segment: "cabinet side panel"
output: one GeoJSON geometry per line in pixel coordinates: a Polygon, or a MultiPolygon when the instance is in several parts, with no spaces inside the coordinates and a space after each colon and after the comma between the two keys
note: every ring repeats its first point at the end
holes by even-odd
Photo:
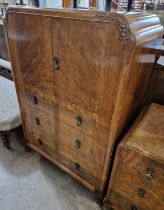
{"type": "Polygon", "coordinates": [[[131,121],[138,111],[140,111],[144,103],[145,99],[145,95],[152,73],[155,60],[157,51],[156,50],[147,48],[143,46],[138,46],[140,47],[137,47],[134,55],[134,59],[131,68],[127,83],[126,92],[125,96],[124,97],[124,102],[120,105],[122,112],[119,119],[117,134],[118,135],[122,128],[131,121]]]}

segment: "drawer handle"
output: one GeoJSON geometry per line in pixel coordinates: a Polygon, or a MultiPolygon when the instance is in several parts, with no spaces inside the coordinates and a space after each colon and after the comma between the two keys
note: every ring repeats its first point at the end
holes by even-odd
{"type": "Polygon", "coordinates": [[[77,125],[80,126],[82,126],[83,119],[81,118],[83,117],[77,116],[76,121],[77,121],[77,125]]]}
{"type": "Polygon", "coordinates": [[[38,100],[36,96],[33,96],[33,102],[36,106],[38,104],[38,100]]]}
{"type": "Polygon", "coordinates": [[[138,188],[138,197],[143,198],[144,198],[144,197],[146,193],[146,191],[142,188],[138,188]]]}
{"type": "Polygon", "coordinates": [[[79,169],[80,168],[80,164],[76,162],[74,163],[75,165],[75,169],[79,169]]]}
{"type": "Polygon", "coordinates": [[[131,210],[138,210],[138,208],[134,206],[131,206],[131,210]]]}
{"type": "Polygon", "coordinates": [[[38,125],[40,125],[40,121],[39,118],[36,117],[35,119],[36,125],[40,126],[38,125]]]}
{"type": "Polygon", "coordinates": [[[60,68],[60,59],[59,58],[55,56],[53,59],[53,63],[54,67],[55,70],[59,70],[60,68]]]}
{"type": "Polygon", "coordinates": [[[146,178],[148,180],[152,180],[154,175],[154,173],[152,169],[147,169],[146,178]]]}
{"type": "Polygon", "coordinates": [[[38,145],[41,146],[43,145],[43,143],[41,139],[38,139],[38,145]]]}
{"type": "Polygon", "coordinates": [[[75,146],[78,150],[79,149],[81,148],[81,144],[80,140],[76,139],[75,142],[75,146]]]}

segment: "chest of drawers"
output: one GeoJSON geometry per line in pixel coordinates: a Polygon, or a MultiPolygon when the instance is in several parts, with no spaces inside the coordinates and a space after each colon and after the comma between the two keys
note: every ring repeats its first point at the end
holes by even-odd
{"type": "Polygon", "coordinates": [[[8,11],[5,21],[5,24],[13,67],[15,81],[21,109],[25,133],[28,146],[49,159],[81,182],[90,189],[102,192],[106,182],[113,147],[116,138],[120,133],[125,125],[142,106],[144,100],[144,96],[149,80],[157,51],[145,46],[145,43],[160,37],[163,30],[156,15],[147,13],[135,13],[121,14],[109,12],[104,12],[58,9],[52,10],[45,9],[24,8],[11,7],[8,11]]]}
{"type": "Polygon", "coordinates": [[[163,185],[164,181],[164,106],[156,104],[152,104],[148,109],[144,115],[142,114],[129,132],[124,138],[120,144],[118,148],[111,179],[110,181],[109,188],[106,198],[106,209],[135,210],[164,210],[164,189],[163,185]]]}

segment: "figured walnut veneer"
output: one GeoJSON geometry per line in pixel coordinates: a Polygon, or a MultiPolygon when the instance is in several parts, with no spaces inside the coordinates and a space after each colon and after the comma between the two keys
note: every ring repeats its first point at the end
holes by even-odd
{"type": "Polygon", "coordinates": [[[164,181],[164,106],[156,104],[150,104],[152,105],[143,111],[118,147],[113,169],[105,201],[106,210],[114,209],[119,210],[164,210],[164,189],[163,185],[164,181]]]}
{"type": "Polygon", "coordinates": [[[129,13],[121,14],[110,12],[105,12],[59,9],[45,9],[12,7],[8,10],[5,23],[16,86],[23,118],[24,129],[28,144],[33,149],[46,157],[77,179],[90,189],[102,192],[105,185],[113,147],[115,140],[131,117],[142,107],[145,93],[150,77],[157,50],[152,50],[143,44],[161,36],[163,29],[156,15],[148,13],[129,13]]]}

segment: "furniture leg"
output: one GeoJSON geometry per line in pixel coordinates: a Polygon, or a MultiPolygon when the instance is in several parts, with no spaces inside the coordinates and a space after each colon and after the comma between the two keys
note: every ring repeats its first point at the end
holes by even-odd
{"type": "Polygon", "coordinates": [[[8,131],[1,131],[0,135],[1,134],[2,141],[5,148],[6,146],[7,149],[11,149],[10,144],[10,132],[8,131]]]}

